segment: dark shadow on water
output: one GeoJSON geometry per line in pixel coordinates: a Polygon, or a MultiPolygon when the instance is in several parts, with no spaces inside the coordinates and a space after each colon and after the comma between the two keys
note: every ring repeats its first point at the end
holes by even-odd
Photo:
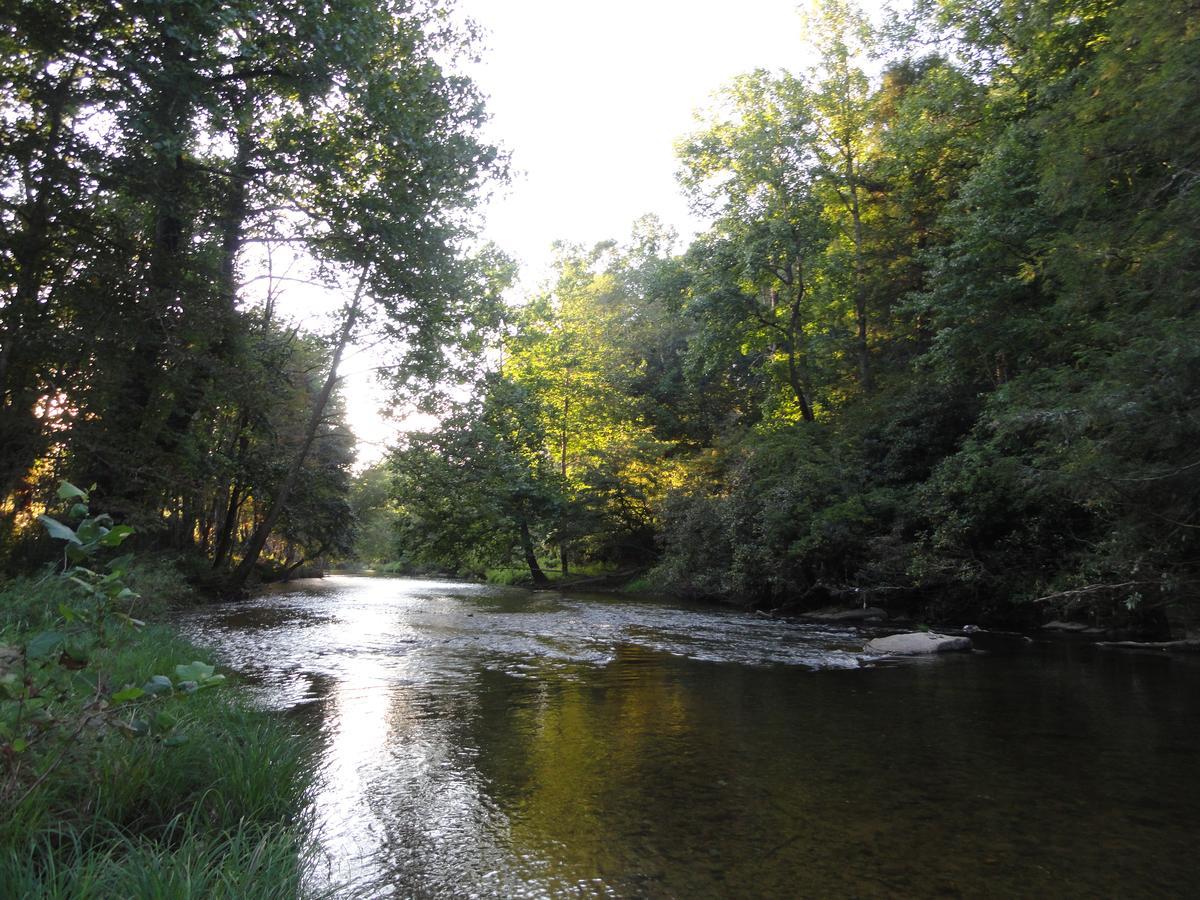
{"type": "Polygon", "coordinates": [[[662,897],[929,896],[1186,896],[1200,877],[1199,666],[1191,659],[1106,652],[1081,642],[1001,638],[976,641],[985,652],[916,661],[857,662],[855,631],[756,621],[736,612],[391,579],[330,579],[318,587],[265,599],[250,621],[219,615],[196,620],[197,637],[218,647],[232,665],[246,664],[299,728],[320,735],[327,780],[316,805],[329,849],[354,885],[346,896],[601,896],[662,897]]]}

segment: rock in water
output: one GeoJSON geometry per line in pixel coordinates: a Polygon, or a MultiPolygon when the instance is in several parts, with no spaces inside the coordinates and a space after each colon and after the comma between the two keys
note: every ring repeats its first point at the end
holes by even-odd
{"type": "Polygon", "coordinates": [[[970,638],[951,636],[928,632],[916,632],[914,633],[898,634],[871,640],[865,646],[865,652],[893,655],[916,655],[969,650],[973,647],[970,638]]]}
{"type": "Polygon", "coordinates": [[[1043,625],[1042,630],[1069,632],[1082,632],[1088,629],[1087,624],[1080,622],[1066,622],[1054,620],[1043,625]]]}

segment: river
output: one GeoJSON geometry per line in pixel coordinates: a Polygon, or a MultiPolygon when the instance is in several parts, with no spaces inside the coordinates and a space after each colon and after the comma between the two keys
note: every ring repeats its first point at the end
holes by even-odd
{"type": "Polygon", "coordinates": [[[312,801],[321,853],[312,873],[314,890],[333,885],[339,897],[454,897],[1185,896],[1200,884],[1200,666],[1194,658],[1106,651],[1068,640],[978,642],[993,651],[906,660],[869,659],[857,629],[778,622],[729,609],[402,578],[333,577],[296,583],[247,602],[202,608],[185,615],[183,630],[245,676],[257,701],[282,711],[321,747],[322,782],[312,801]]]}

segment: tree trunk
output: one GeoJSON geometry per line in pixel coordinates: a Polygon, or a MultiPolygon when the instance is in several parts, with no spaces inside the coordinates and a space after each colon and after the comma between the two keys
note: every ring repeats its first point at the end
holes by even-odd
{"type": "Polygon", "coordinates": [[[211,566],[214,571],[220,569],[229,555],[232,547],[238,518],[243,499],[242,494],[242,485],[235,481],[231,484],[225,512],[219,528],[211,566]]]}
{"type": "Polygon", "coordinates": [[[236,430],[237,452],[234,474],[228,479],[227,501],[224,515],[219,520],[216,545],[213,554],[211,568],[215,571],[221,568],[232,548],[238,515],[244,498],[239,473],[243,472],[250,439],[246,431],[249,424],[249,415],[244,409],[240,416],[236,430]]]}
{"type": "Polygon", "coordinates": [[[808,422],[815,422],[815,415],[800,375],[794,346],[788,346],[788,378],[800,408],[803,421],[808,422]]]}
{"type": "MultiPolygon", "coordinates": [[[[205,342],[192,348],[193,354],[209,356],[210,364],[197,366],[195,358],[181,362],[177,373],[161,375],[162,386],[158,392],[171,391],[175,396],[169,412],[160,424],[156,418],[149,425],[153,431],[142,434],[146,440],[153,439],[164,454],[175,455],[206,400],[214,379],[212,363],[224,363],[228,357],[236,328],[237,290],[237,262],[243,246],[249,199],[250,165],[255,151],[255,138],[251,116],[253,103],[243,95],[235,104],[236,128],[234,138],[236,152],[228,173],[227,191],[218,227],[221,238],[221,251],[217,274],[218,288],[215,307],[210,307],[207,317],[215,327],[204,335],[205,342]]],[[[183,164],[177,163],[181,182],[184,178],[183,164]]]]}
{"type": "Polygon", "coordinates": [[[805,290],[802,270],[798,264],[790,276],[792,297],[787,336],[788,340],[787,347],[788,379],[799,404],[803,421],[813,422],[815,417],[805,381],[801,376],[797,345],[801,329],[801,304],[805,290]]]}
{"type": "Polygon", "coordinates": [[[365,268],[361,275],[337,342],[325,382],[314,403],[301,446],[294,459],[268,510],[249,541],[243,558],[233,573],[228,584],[229,589],[236,592],[241,590],[251,574],[271,532],[284,509],[314,442],[327,405],[338,380],[338,370],[342,356],[350,340],[359,311],[362,295],[366,284],[367,272],[365,268]]]}
{"type": "Polygon", "coordinates": [[[59,226],[52,204],[57,196],[69,194],[69,183],[62,136],[78,68],[72,68],[42,96],[46,109],[44,142],[20,161],[26,202],[15,206],[16,220],[24,226],[6,236],[12,256],[15,291],[0,304],[0,499],[16,495],[33,463],[45,452],[48,437],[34,409],[41,389],[39,375],[40,365],[20,348],[30,346],[30,336],[48,331],[46,319],[53,304],[53,279],[51,256],[59,226]],[[31,166],[33,159],[40,156],[38,167],[31,166]]]}
{"type": "Polygon", "coordinates": [[[526,563],[530,571],[532,580],[535,585],[542,586],[547,584],[548,580],[542,571],[536,558],[528,525],[523,516],[518,522],[522,548],[526,563]]]}
{"type": "Polygon", "coordinates": [[[868,318],[865,276],[865,264],[863,252],[863,236],[857,175],[854,168],[852,153],[847,153],[846,162],[846,174],[850,196],[850,210],[852,218],[855,265],[855,301],[857,332],[857,352],[860,374],[860,382],[865,392],[873,391],[873,377],[870,364],[868,341],[868,318]]]}
{"type": "MultiPolygon", "coordinates": [[[[567,458],[569,431],[569,415],[570,405],[569,396],[564,396],[563,419],[561,438],[560,474],[565,492],[566,487],[567,469],[567,458]]],[[[564,577],[569,574],[568,553],[565,526],[565,511],[560,518],[559,532],[560,536],[559,546],[560,552],[560,563],[561,573],[564,577]]]]}
{"type": "MultiPolygon", "coordinates": [[[[243,97],[236,109],[237,120],[235,157],[229,173],[230,184],[220,225],[221,236],[220,291],[224,308],[221,312],[228,326],[225,331],[231,330],[237,301],[237,264],[244,242],[244,233],[248,209],[250,165],[255,147],[251,116],[252,104],[243,97]]],[[[220,338],[227,339],[228,335],[223,333],[220,338]]]]}
{"type": "Polygon", "coordinates": [[[293,574],[307,562],[319,560],[323,556],[327,549],[327,543],[321,543],[318,550],[314,554],[310,555],[301,552],[300,558],[288,566],[281,580],[286,582],[291,580],[293,574]]]}

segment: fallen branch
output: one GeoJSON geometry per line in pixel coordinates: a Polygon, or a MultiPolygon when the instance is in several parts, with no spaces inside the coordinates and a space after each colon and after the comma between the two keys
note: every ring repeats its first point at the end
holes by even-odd
{"type": "Polygon", "coordinates": [[[1096,584],[1074,589],[1066,590],[1036,598],[1031,602],[1045,602],[1063,599],[1069,599],[1107,591],[1117,591],[1138,586],[1157,586],[1159,581],[1131,581],[1114,584],[1096,584]]]}
{"type": "Polygon", "coordinates": [[[1120,641],[1110,642],[1097,642],[1095,646],[1100,647],[1118,649],[1158,650],[1173,651],[1200,652],[1200,640],[1194,639],[1179,640],[1159,642],[1120,641]]]}

